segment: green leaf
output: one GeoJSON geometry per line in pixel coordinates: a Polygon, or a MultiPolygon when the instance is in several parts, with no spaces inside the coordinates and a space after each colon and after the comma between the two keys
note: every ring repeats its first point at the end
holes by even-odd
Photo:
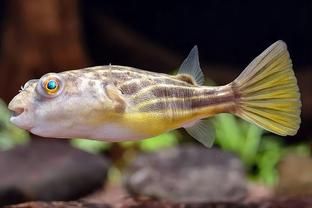
{"type": "Polygon", "coordinates": [[[229,114],[221,114],[216,116],[215,122],[216,136],[216,142],[221,145],[224,149],[231,150],[236,152],[241,146],[244,142],[243,140],[244,136],[239,124],[234,116],[229,114]]]}
{"type": "Polygon", "coordinates": [[[14,147],[15,145],[24,144],[28,142],[30,138],[28,132],[15,126],[9,121],[10,115],[10,113],[8,109],[6,104],[0,99],[0,150],[7,150],[14,147]]]}
{"type": "Polygon", "coordinates": [[[82,139],[72,139],[70,144],[77,148],[94,154],[102,152],[108,149],[111,145],[112,144],[107,142],[94,140],[82,139]]]}
{"type": "Polygon", "coordinates": [[[169,133],[162,134],[158,136],[140,141],[139,144],[140,148],[144,151],[154,151],[165,148],[174,146],[178,144],[178,141],[177,136],[175,132],[167,132],[169,133]]]}
{"type": "Polygon", "coordinates": [[[250,165],[252,165],[254,162],[257,155],[261,139],[262,133],[263,135],[263,130],[258,127],[254,125],[250,124],[246,130],[247,130],[246,134],[246,138],[243,146],[241,155],[244,162],[250,165]]]}

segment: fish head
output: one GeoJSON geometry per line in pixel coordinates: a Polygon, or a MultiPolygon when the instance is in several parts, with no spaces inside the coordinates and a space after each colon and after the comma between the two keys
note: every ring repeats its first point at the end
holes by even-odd
{"type": "Polygon", "coordinates": [[[92,130],[93,125],[96,125],[94,121],[98,116],[110,112],[112,105],[105,92],[103,85],[103,81],[89,78],[79,73],[65,72],[60,73],[49,73],[36,80],[32,80],[28,81],[16,96],[12,100],[9,104],[8,108],[12,111],[12,115],[10,121],[17,126],[27,130],[37,135],[45,137],[57,137],[61,138],[78,137],[88,137],[88,133],[92,130]]]}

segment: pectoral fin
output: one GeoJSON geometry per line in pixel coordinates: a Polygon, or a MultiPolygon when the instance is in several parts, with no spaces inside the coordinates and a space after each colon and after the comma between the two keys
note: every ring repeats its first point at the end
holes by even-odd
{"type": "Polygon", "coordinates": [[[188,134],[189,134],[198,141],[207,147],[211,147],[213,145],[215,138],[215,132],[210,121],[211,120],[199,120],[194,124],[190,126],[184,127],[188,134]]]}
{"type": "Polygon", "coordinates": [[[120,90],[115,86],[111,84],[105,86],[106,93],[109,98],[113,103],[113,107],[116,111],[117,112],[124,112],[126,108],[126,103],[122,94],[120,90]]]}

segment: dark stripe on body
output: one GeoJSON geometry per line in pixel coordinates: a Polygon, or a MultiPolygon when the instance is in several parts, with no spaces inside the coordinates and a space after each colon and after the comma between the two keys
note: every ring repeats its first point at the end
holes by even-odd
{"type": "MultiPolygon", "coordinates": [[[[229,86],[219,87],[206,87],[196,86],[172,76],[164,74],[140,70],[135,68],[119,66],[104,66],[100,67],[94,67],[65,72],[64,73],[70,75],[68,79],[75,81],[74,78],[85,77],[96,80],[102,80],[104,87],[109,82],[113,82],[117,88],[121,90],[122,94],[127,95],[135,109],[137,106],[139,110],[144,112],[157,111],[169,111],[173,112],[176,110],[189,110],[211,106],[233,101],[237,95],[233,93],[233,89],[229,86]]],[[[95,83],[89,82],[89,86],[91,87],[95,83]]]]}
{"type": "Polygon", "coordinates": [[[137,80],[137,81],[129,83],[130,84],[123,84],[118,87],[121,90],[122,94],[130,95],[134,94],[143,88],[147,87],[152,85],[150,81],[146,80],[137,80]]]}
{"type": "Polygon", "coordinates": [[[197,97],[202,96],[207,97],[212,96],[216,94],[218,89],[217,87],[198,87],[192,86],[194,87],[174,86],[171,85],[159,86],[156,85],[147,90],[143,88],[135,94],[132,97],[133,101],[135,104],[139,104],[147,100],[154,100],[166,98],[183,98],[187,99],[193,97],[197,97]],[[144,90],[144,92],[141,91],[144,90]]]}
{"type": "Polygon", "coordinates": [[[110,65],[105,66],[101,66],[85,68],[77,70],[73,70],[64,72],[61,72],[73,82],[79,78],[93,79],[96,80],[101,80],[105,86],[105,83],[110,82],[114,83],[117,88],[121,89],[121,91],[128,95],[132,95],[136,93],[140,90],[146,87],[159,84],[166,84],[180,86],[186,86],[193,87],[195,86],[189,83],[184,80],[180,80],[173,76],[165,74],[153,72],[146,71],[130,67],[122,66],[110,65]],[[131,82],[132,80],[139,80],[138,83],[131,82]]]}
{"type": "Polygon", "coordinates": [[[228,95],[226,96],[219,97],[215,96],[211,96],[206,98],[189,98],[177,100],[170,101],[169,99],[167,100],[160,100],[154,103],[149,104],[145,105],[144,106],[139,108],[139,111],[144,112],[152,112],[182,110],[189,110],[212,106],[225,103],[230,102],[234,100],[234,96],[232,95],[228,95]]]}

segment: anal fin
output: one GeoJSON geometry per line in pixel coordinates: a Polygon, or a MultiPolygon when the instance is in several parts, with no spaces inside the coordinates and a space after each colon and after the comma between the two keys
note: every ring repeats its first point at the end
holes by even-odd
{"type": "Polygon", "coordinates": [[[213,144],[215,139],[215,132],[213,127],[212,124],[209,119],[205,119],[207,120],[200,120],[198,121],[194,124],[190,126],[186,126],[184,127],[188,134],[189,134],[194,138],[205,146],[208,147],[212,147],[213,144]]]}

